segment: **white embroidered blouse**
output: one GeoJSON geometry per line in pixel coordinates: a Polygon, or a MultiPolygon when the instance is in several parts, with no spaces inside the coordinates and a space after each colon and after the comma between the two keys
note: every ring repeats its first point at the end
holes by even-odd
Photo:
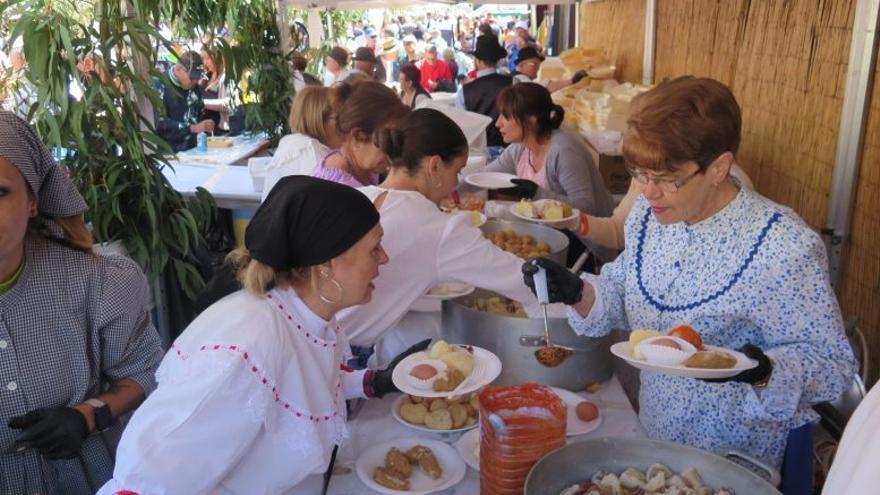
{"type": "Polygon", "coordinates": [[[274,289],[261,298],[240,290],[209,307],[180,336],[165,357],[157,373],[158,388],[135,413],[120,441],[113,479],[99,491],[99,495],[109,495],[126,490],[142,495],[174,493],[201,494],[279,494],[288,492],[309,475],[322,473],[328,466],[333,446],[340,443],[347,434],[345,424],[345,397],[361,390],[362,373],[350,373],[342,366],[351,352],[346,338],[333,321],[326,322],[310,311],[292,290],[274,289]]]}

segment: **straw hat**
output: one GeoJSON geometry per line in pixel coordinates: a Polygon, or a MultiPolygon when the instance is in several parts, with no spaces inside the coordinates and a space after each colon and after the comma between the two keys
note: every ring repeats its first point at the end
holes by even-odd
{"type": "Polygon", "coordinates": [[[381,55],[386,55],[398,52],[399,50],[398,44],[396,39],[392,38],[386,38],[383,42],[382,46],[381,55]]]}

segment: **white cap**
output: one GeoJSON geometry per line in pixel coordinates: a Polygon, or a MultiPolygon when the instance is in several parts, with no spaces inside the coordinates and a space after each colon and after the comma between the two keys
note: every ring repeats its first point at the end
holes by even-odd
{"type": "Polygon", "coordinates": [[[515,28],[521,28],[527,30],[529,29],[529,25],[527,21],[519,21],[515,24],[515,28]]]}

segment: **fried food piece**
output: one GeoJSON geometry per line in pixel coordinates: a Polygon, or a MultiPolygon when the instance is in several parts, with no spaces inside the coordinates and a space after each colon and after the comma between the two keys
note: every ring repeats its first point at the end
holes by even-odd
{"type": "Polygon", "coordinates": [[[428,428],[436,430],[448,430],[452,429],[453,425],[452,415],[448,409],[441,409],[436,411],[430,412],[424,417],[424,423],[428,428]]]}
{"type": "Polygon", "coordinates": [[[429,448],[427,452],[420,456],[418,461],[420,468],[424,471],[427,476],[433,480],[439,479],[442,475],[442,470],[436,458],[429,448]]]}
{"type": "Polygon", "coordinates": [[[426,398],[410,395],[408,395],[409,400],[414,404],[418,404],[424,402],[426,398]]]}
{"type": "Polygon", "coordinates": [[[465,375],[460,371],[454,367],[450,367],[435,381],[432,387],[435,392],[451,392],[457,388],[465,379],[465,375]]]}
{"type": "Polygon", "coordinates": [[[469,415],[466,407],[460,404],[453,404],[448,408],[452,418],[452,428],[457,429],[463,427],[465,424],[469,415]]]}
{"type": "Polygon", "coordinates": [[[395,490],[406,491],[410,489],[410,481],[404,477],[399,473],[381,466],[375,468],[373,478],[374,481],[380,485],[395,490]]]}
{"type": "Polygon", "coordinates": [[[694,354],[684,362],[684,365],[689,368],[714,369],[728,369],[734,367],[737,362],[735,357],[722,351],[710,350],[712,351],[700,351],[694,354]]]}
{"type": "Polygon", "coordinates": [[[432,479],[439,479],[442,475],[442,469],[439,465],[439,463],[430,448],[421,445],[417,445],[406,451],[406,456],[413,462],[417,462],[422,470],[432,479]]]}
{"type": "Polygon", "coordinates": [[[411,424],[422,425],[425,421],[425,417],[428,413],[428,410],[424,403],[414,404],[408,404],[404,403],[400,409],[400,414],[403,419],[411,424]]]}
{"type": "Polygon", "coordinates": [[[405,454],[408,459],[413,463],[417,463],[421,457],[427,453],[431,452],[429,448],[421,445],[416,445],[408,450],[405,454]]]}
{"type": "Polygon", "coordinates": [[[412,473],[412,467],[409,458],[396,448],[392,448],[386,453],[385,462],[385,468],[400,474],[405,478],[408,478],[412,473]]]}
{"type": "Polygon", "coordinates": [[[430,404],[429,411],[432,412],[437,411],[443,409],[448,409],[449,405],[446,400],[442,399],[434,399],[430,404]]]}

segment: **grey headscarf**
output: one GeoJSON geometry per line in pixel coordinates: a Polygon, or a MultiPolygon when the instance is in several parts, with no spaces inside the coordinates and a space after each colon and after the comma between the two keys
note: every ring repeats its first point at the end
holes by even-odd
{"type": "Polygon", "coordinates": [[[87,211],[87,205],[72,181],[52,157],[49,150],[28,124],[9,111],[0,111],[0,157],[5,158],[18,168],[37,199],[39,213],[51,218],[75,216],[87,211]]]}

